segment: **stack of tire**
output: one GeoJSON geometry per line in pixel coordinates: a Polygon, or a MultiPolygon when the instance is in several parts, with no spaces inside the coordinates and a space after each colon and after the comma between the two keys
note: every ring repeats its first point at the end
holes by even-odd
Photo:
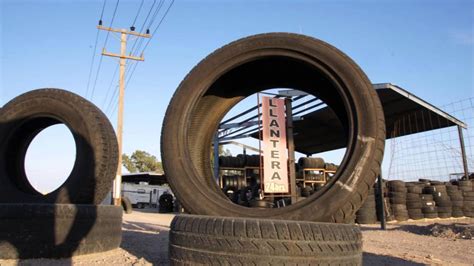
{"type": "Polygon", "coordinates": [[[95,106],[78,95],[60,89],[42,89],[29,92],[19,96],[7,103],[0,112],[0,259],[53,258],[69,257],[76,255],[100,252],[117,248],[121,243],[122,206],[99,205],[110,190],[116,172],[118,160],[118,147],[114,129],[104,114],[95,106]],[[26,151],[36,135],[49,126],[63,123],[69,128],[76,144],[76,160],[72,171],[64,183],[54,191],[45,195],[37,192],[29,182],[24,170],[24,162],[26,151]]]}
{"type": "Polygon", "coordinates": [[[246,155],[244,156],[245,160],[244,165],[250,167],[259,167],[260,165],[261,160],[261,156],[257,155],[246,155]]]}
{"type": "Polygon", "coordinates": [[[399,180],[392,180],[388,182],[389,198],[390,200],[392,212],[396,221],[405,221],[409,218],[406,204],[407,200],[407,189],[404,182],[399,180]]]}
{"type": "Polygon", "coordinates": [[[240,156],[235,157],[233,156],[219,156],[219,166],[221,167],[236,168],[240,168],[244,167],[245,163],[245,158],[244,158],[240,156]]]}
{"type": "Polygon", "coordinates": [[[452,203],[450,198],[447,193],[446,185],[439,183],[436,182],[430,186],[434,188],[433,194],[433,198],[436,204],[439,218],[450,218],[452,215],[452,203]]]}
{"type": "Polygon", "coordinates": [[[173,212],[173,197],[172,195],[168,193],[163,193],[159,198],[159,213],[169,213],[173,212]]]}
{"type": "Polygon", "coordinates": [[[427,189],[423,188],[423,192],[420,196],[422,203],[422,212],[424,216],[424,218],[429,219],[439,218],[438,217],[438,212],[435,201],[433,199],[433,194],[426,190],[427,189]]]}
{"type": "Polygon", "coordinates": [[[325,163],[325,167],[324,168],[328,171],[337,171],[337,170],[339,166],[333,163],[325,163]]]}
{"type": "Polygon", "coordinates": [[[390,221],[394,220],[394,219],[391,207],[390,199],[389,195],[390,193],[388,190],[388,183],[385,179],[382,182],[382,192],[379,192],[378,186],[377,182],[374,186],[376,198],[376,209],[378,220],[381,221],[382,217],[382,215],[386,215],[385,216],[386,221],[390,221]],[[379,197],[383,197],[383,202],[380,201],[379,197]],[[382,212],[382,208],[381,203],[384,204],[383,209],[384,213],[382,212]]]}
{"type": "Polygon", "coordinates": [[[299,170],[300,169],[304,169],[313,168],[313,169],[318,168],[324,169],[325,167],[325,163],[323,158],[315,157],[301,157],[298,161],[299,170]]]}
{"type": "Polygon", "coordinates": [[[459,188],[462,192],[463,196],[463,210],[464,216],[469,217],[474,217],[474,198],[473,181],[471,180],[459,180],[458,183],[459,188]]]}
{"type": "Polygon", "coordinates": [[[421,197],[423,187],[419,184],[416,182],[407,182],[406,184],[407,192],[406,196],[407,200],[406,203],[408,215],[410,219],[416,220],[423,219],[424,215],[422,211],[423,203],[421,197]]]}
{"type": "Polygon", "coordinates": [[[373,224],[377,222],[376,199],[375,195],[374,194],[374,188],[372,187],[369,191],[368,195],[365,201],[361,207],[356,213],[356,222],[360,224],[373,224]]]}
{"type": "Polygon", "coordinates": [[[446,183],[446,190],[452,204],[452,217],[463,217],[464,215],[463,208],[464,204],[464,200],[462,192],[457,185],[452,184],[448,183],[447,185],[446,183]]]}

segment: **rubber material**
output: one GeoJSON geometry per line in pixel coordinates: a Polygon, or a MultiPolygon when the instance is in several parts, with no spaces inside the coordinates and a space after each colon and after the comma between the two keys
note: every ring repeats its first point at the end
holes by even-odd
{"type": "Polygon", "coordinates": [[[133,212],[133,208],[131,202],[128,197],[122,197],[121,200],[121,204],[123,209],[126,214],[129,214],[133,212]]]}
{"type": "Polygon", "coordinates": [[[300,169],[309,168],[325,168],[325,162],[323,158],[315,157],[302,157],[298,160],[298,164],[300,169]]]}
{"type": "Polygon", "coordinates": [[[122,210],[121,206],[101,205],[43,204],[0,204],[0,259],[52,258],[67,258],[72,256],[106,251],[120,247],[122,233],[122,210]]]}
{"type": "Polygon", "coordinates": [[[328,44],[310,37],[295,34],[281,33],[269,33],[244,38],[221,48],[210,55],[196,66],[180,84],[167,109],[162,130],[161,141],[163,165],[170,185],[186,210],[194,214],[255,217],[264,217],[278,219],[341,222],[351,219],[363,202],[380,171],[380,166],[384,151],[385,127],[383,111],[379,99],[368,78],[354,62],[340,51],[328,44]],[[346,127],[347,133],[347,147],[346,154],[336,174],[324,188],[311,195],[307,199],[283,208],[263,209],[255,209],[238,206],[227,199],[217,186],[210,165],[211,143],[220,122],[227,112],[241,100],[259,91],[280,87],[300,89],[316,96],[328,104],[346,127]]]}
{"type": "Polygon", "coordinates": [[[351,225],[278,220],[254,219],[187,215],[178,215],[172,220],[169,241],[169,256],[171,265],[314,265],[318,264],[345,265],[362,265],[362,241],[360,229],[356,226],[351,225]]]}
{"type": "Polygon", "coordinates": [[[58,89],[41,89],[28,92],[13,99],[2,108],[0,115],[0,203],[64,203],[87,204],[100,204],[110,190],[116,174],[118,159],[118,146],[114,130],[107,118],[97,107],[83,98],[73,93],[58,89]],[[51,193],[44,195],[35,190],[29,182],[25,172],[24,163],[26,152],[30,143],[39,132],[47,127],[61,123],[65,124],[70,130],[74,138],[76,146],[76,160],[73,168],[65,183],[51,193]]]}

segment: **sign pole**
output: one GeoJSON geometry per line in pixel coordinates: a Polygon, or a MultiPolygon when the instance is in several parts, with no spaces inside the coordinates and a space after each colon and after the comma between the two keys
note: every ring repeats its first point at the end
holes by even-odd
{"type": "Polygon", "coordinates": [[[291,98],[285,98],[286,114],[287,141],[288,151],[288,164],[289,172],[290,186],[291,202],[292,204],[296,203],[297,199],[296,182],[296,177],[294,163],[295,165],[294,146],[293,129],[292,106],[292,102],[291,98]]]}

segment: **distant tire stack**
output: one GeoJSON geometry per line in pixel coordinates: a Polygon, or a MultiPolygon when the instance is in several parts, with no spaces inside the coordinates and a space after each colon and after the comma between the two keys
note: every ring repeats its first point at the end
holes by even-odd
{"type": "Polygon", "coordinates": [[[450,218],[452,215],[452,203],[450,198],[447,193],[446,186],[447,185],[441,184],[433,184],[432,186],[434,191],[432,192],[434,201],[435,201],[437,207],[438,215],[439,218],[450,218]]]}
{"type": "Polygon", "coordinates": [[[394,216],[397,221],[405,221],[409,218],[406,204],[407,200],[407,189],[404,182],[399,180],[388,181],[389,197],[392,211],[394,216]]]}
{"type": "Polygon", "coordinates": [[[159,213],[169,213],[173,212],[173,197],[171,194],[165,193],[167,194],[162,194],[159,198],[159,213]]]}
{"type": "Polygon", "coordinates": [[[435,201],[434,202],[432,193],[425,193],[425,188],[423,188],[423,192],[420,196],[422,203],[422,212],[424,216],[424,218],[431,219],[438,218],[438,212],[435,201]]]}
{"type": "Polygon", "coordinates": [[[325,163],[323,158],[315,157],[302,157],[298,160],[298,164],[300,169],[311,168],[321,168],[321,169],[325,168],[325,163]]]}
{"type": "Polygon", "coordinates": [[[460,190],[462,191],[463,197],[463,210],[464,216],[470,217],[474,217],[474,196],[473,185],[472,181],[468,180],[462,180],[457,182],[460,190]]]}
{"type": "Polygon", "coordinates": [[[423,205],[422,200],[420,196],[422,192],[422,186],[417,183],[413,182],[408,182],[410,183],[406,183],[407,192],[406,197],[406,203],[408,215],[410,219],[416,220],[423,219],[424,217],[422,210],[423,205]]]}
{"type": "Polygon", "coordinates": [[[240,168],[244,167],[245,163],[245,158],[243,157],[224,156],[223,156],[220,156],[219,159],[219,166],[222,167],[236,168],[240,168]]]}
{"type": "Polygon", "coordinates": [[[452,217],[462,217],[464,216],[463,209],[464,204],[463,201],[463,196],[462,192],[457,185],[446,184],[446,189],[447,193],[451,200],[452,206],[452,217]]]}
{"type": "Polygon", "coordinates": [[[377,222],[376,201],[375,202],[374,188],[372,187],[369,191],[368,197],[367,197],[365,201],[361,207],[356,213],[356,222],[360,224],[373,224],[377,222]]]}

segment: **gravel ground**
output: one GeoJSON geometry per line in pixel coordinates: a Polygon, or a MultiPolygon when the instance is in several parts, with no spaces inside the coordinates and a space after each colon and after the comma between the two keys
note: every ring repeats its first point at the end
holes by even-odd
{"type": "MultiPolygon", "coordinates": [[[[365,225],[361,227],[363,233],[364,251],[364,265],[471,265],[474,260],[474,240],[472,236],[474,225],[474,219],[470,218],[462,219],[436,219],[414,222],[407,222],[396,224],[389,224],[386,231],[380,230],[378,225],[365,225]]],[[[135,211],[131,214],[124,214],[123,231],[123,241],[119,249],[103,253],[78,256],[68,259],[55,260],[45,259],[14,261],[16,260],[0,260],[0,265],[127,265],[168,265],[167,253],[168,249],[168,237],[169,225],[174,215],[169,214],[159,214],[148,211],[135,211]]]]}

